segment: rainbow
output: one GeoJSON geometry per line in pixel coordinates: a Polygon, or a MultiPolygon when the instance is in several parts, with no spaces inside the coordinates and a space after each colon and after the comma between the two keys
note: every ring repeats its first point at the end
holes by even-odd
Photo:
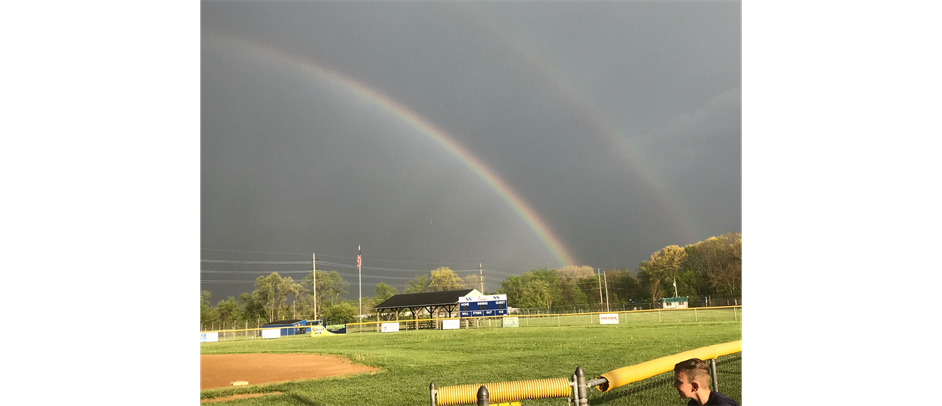
{"type": "Polygon", "coordinates": [[[592,129],[588,134],[597,134],[608,146],[608,150],[613,152],[625,162],[633,173],[638,174],[643,184],[651,193],[684,240],[692,243],[697,241],[696,234],[689,226],[693,221],[688,210],[681,206],[681,200],[674,197],[666,187],[664,179],[654,170],[640,151],[611,124],[603,110],[583,96],[572,82],[558,70],[534,47],[525,43],[502,27],[497,21],[475,6],[468,3],[458,2],[454,4],[461,12],[467,22],[475,25],[474,31],[484,33],[492,47],[499,50],[503,56],[521,66],[528,78],[538,80],[543,88],[553,91],[558,95],[557,99],[567,104],[570,110],[581,116],[592,129]]]}
{"type": "Polygon", "coordinates": [[[223,41],[240,50],[283,63],[287,67],[326,80],[371,103],[390,113],[440,145],[466,166],[479,178],[505,201],[538,237],[558,262],[560,266],[579,265],[578,261],[570,254],[560,239],[532,207],[505,181],[495,172],[447,133],[412,110],[375,89],[354,79],[316,63],[280,49],[232,36],[204,31],[204,38],[223,41]]]}

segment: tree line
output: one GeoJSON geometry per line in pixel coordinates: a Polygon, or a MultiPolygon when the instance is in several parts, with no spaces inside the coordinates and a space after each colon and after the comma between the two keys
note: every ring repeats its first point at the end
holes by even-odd
{"type": "Polygon", "coordinates": [[[522,275],[507,277],[495,293],[507,294],[510,307],[540,309],[591,308],[603,303],[618,308],[628,304],[651,303],[666,297],[674,297],[674,282],[677,296],[698,298],[705,297],[738,298],[742,292],[742,279],[741,232],[731,232],[682,247],[675,245],[665,247],[651,255],[649,259],[641,262],[635,270],[623,269],[605,269],[604,275],[598,274],[590,266],[569,266],[557,269],[543,269],[532,270],[522,275]]]}
{"type": "MultiPolygon", "coordinates": [[[[557,269],[542,268],[506,278],[493,294],[507,294],[509,307],[542,309],[592,307],[601,302],[617,308],[632,303],[648,303],[673,296],[675,281],[678,296],[740,298],[742,291],[742,277],[741,232],[731,232],[682,247],[670,245],[654,253],[634,269],[605,269],[604,278],[588,266],[569,266],[557,269]]],[[[354,323],[360,305],[357,299],[345,300],[350,284],[335,270],[329,272],[316,270],[316,299],[310,274],[297,283],[290,277],[283,277],[276,272],[256,278],[253,292],[242,293],[236,298],[232,296],[211,305],[211,291],[201,291],[200,324],[253,322],[260,320],[304,319],[313,317],[315,299],[317,304],[317,316],[331,323],[354,323]]],[[[476,288],[476,275],[468,275],[464,280],[448,267],[441,267],[407,282],[402,293],[407,294],[476,288]]],[[[374,296],[363,298],[363,314],[373,314],[373,307],[397,294],[396,288],[380,281],[376,286],[374,296]]]]}

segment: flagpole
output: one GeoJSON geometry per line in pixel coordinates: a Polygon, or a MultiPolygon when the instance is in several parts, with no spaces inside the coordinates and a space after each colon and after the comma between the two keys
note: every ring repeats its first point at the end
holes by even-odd
{"type": "MultiPolygon", "coordinates": [[[[361,248],[358,243],[358,256],[357,260],[358,266],[359,288],[359,313],[357,321],[358,323],[362,322],[362,280],[361,265],[362,261],[360,251],[361,253],[361,248]]],[[[362,325],[358,325],[362,331],[362,325]]]]}

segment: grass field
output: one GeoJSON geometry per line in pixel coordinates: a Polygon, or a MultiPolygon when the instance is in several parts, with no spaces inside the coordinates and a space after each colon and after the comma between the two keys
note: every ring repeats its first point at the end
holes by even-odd
{"type": "MultiPolygon", "coordinates": [[[[564,318],[571,323],[557,327],[562,321],[550,317],[530,321],[530,328],[520,319],[520,328],[488,328],[452,330],[424,330],[389,333],[352,334],[337,337],[313,338],[308,336],[284,337],[280,339],[201,343],[201,354],[266,353],[303,353],[340,355],[358,363],[382,368],[382,372],[246,387],[201,390],[201,399],[249,393],[282,392],[278,395],[214,403],[214,405],[410,405],[429,404],[429,383],[434,382],[438,387],[464,384],[550,378],[569,378],[578,366],[583,366],[588,379],[618,368],[701,347],[742,339],[741,317],[735,322],[730,311],[728,317],[719,313],[713,318],[692,322],[679,312],[672,314],[673,319],[658,321],[656,313],[639,314],[636,323],[629,318],[617,326],[575,322],[575,317],[564,318]]],[[[593,388],[589,392],[590,405],[643,404],[685,405],[663,375],[657,378],[602,393],[593,388]]],[[[728,361],[721,359],[719,370],[720,391],[741,402],[741,363],[738,356],[728,361]]],[[[523,405],[566,405],[566,399],[523,400],[523,405]]]]}

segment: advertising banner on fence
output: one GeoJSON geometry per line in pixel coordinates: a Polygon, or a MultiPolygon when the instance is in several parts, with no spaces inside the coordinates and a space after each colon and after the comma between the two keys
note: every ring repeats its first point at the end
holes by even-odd
{"type": "Polygon", "coordinates": [[[281,336],[281,329],[265,329],[260,331],[262,331],[262,337],[263,339],[274,338],[280,338],[281,336]]]}
{"type": "Polygon", "coordinates": [[[518,317],[504,317],[502,320],[502,327],[519,327],[518,317]]]}
{"type": "Polygon", "coordinates": [[[618,314],[600,314],[599,316],[600,320],[600,324],[619,324],[619,321],[618,314]]]}
{"type": "Polygon", "coordinates": [[[208,333],[201,333],[200,338],[200,342],[218,342],[218,332],[212,332],[208,333]]]}
{"type": "Polygon", "coordinates": [[[398,332],[399,330],[399,323],[383,323],[381,327],[381,332],[398,332]]]}
{"type": "Polygon", "coordinates": [[[460,320],[443,320],[443,324],[442,328],[443,330],[452,329],[459,329],[460,327],[460,320]]]}
{"type": "Polygon", "coordinates": [[[312,330],[311,336],[315,337],[334,336],[346,334],[346,324],[340,324],[338,325],[332,325],[324,326],[318,325],[313,327],[312,330]]]}

